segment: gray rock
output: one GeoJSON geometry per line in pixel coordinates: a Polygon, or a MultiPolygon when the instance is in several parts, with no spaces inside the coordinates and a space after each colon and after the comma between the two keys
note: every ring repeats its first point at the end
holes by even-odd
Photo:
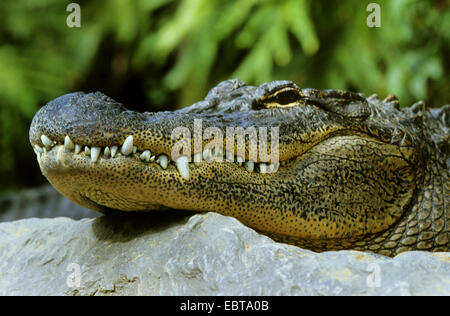
{"type": "Polygon", "coordinates": [[[408,252],[393,258],[353,251],[316,253],[293,246],[275,242],[245,226],[235,219],[211,213],[193,215],[179,212],[162,212],[150,214],[118,214],[91,219],[74,220],[66,218],[44,219],[27,219],[0,224],[0,295],[450,295],[450,253],[408,252]]]}

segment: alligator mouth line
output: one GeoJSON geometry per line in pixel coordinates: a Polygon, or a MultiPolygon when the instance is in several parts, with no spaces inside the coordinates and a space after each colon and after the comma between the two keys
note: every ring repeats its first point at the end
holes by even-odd
{"type": "MultiPolygon", "coordinates": [[[[192,160],[185,156],[178,157],[175,161],[170,159],[169,155],[153,153],[148,149],[141,150],[137,146],[133,145],[133,135],[129,135],[121,146],[117,145],[100,147],[76,144],[71,140],[69,136],[65,136],[64,142],[60,142],[52,140],[43,133],[40,138],[44,146],[42,147],[36,144],[32,144],[39,161],[42,154],[45,154],[52,150],[63,150],[89,159],[93,163],[100,162],[101,159],[113,159],[121,157],[132,158],[143,163],[155,166],[158,165],[164,170],[168,169],[170,165],[174,165],[184,180],[189,180],[190,170],[193,166],[198,167],[204,162],[209,163],[218,162],[227,163],[231,163],[244,169],[249,173],[253,172],[263,174],[276,172],[280,166],[290,160],[274,163],[270,163],[249,161],[228,151],[216,153],[214,149],[206,149],[198,153],[194,153],[192,160]]],[[[55,158],[58,159],[59,155],[58,153],[55,158]]]]}
{"type": "MultiPolygon", "coordinates": [[[[345,130],[339,130],[329,133],[313,142],[305,143],[305,149],[299,154],[288,159],[274,162],[261,162],[248,160],[229,151],[220,151],[216,152],[214,148],[207,148],[200,152],[194,153],[191,157],[181,156],[173,161],[168,154],[152,152],[150,149],[143,149],[139,148],[133,144],[133,136],[129,135],[121,145],[104,146],[104,147],[75,144],[67,134],[63,142],[52,139],[44,134],[41,135],[40,139],[43,145],[34,144],[32,145],[39,162],[41,155],[57,148],[58,152],[55,159],[59,159],[59,150],[64,149],[66,153],[72,153],[80,157],[84,157],[94,163],[99,162],[103,159],[113,159],[121,157],[130,158],[153,167],[160,166],[163,170],[167,170],[171,166],[175,167],[183,179],[189,180],[190,176],[190,170],[194,167],[199,167],[203,163],[224,163],[233,164],[245,170],[249,173],[266,174],[276,173],[278,169],[297,159],[313,147],[328,139],[341,136],[346,136],[350,134],[367,139],[373,139],[369,135],[355,131],[345,130]]],[[[400,146],[401,152],[410,146],[400,146]]]]}

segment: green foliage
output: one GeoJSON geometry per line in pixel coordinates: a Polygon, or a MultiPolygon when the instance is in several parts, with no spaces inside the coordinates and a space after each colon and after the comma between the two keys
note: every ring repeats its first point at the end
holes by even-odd
{"type": "Polygon", "coordinates": [[[57,96],[78,90],[100,90],[128,104],[152,104],[143,109],[173,108],[190,104],[204,97],[208,89],[222,80],[235,77],[252,84],[278,79],[289,79],[304,87],[347,89],[360,91],[368,95],[376,93],[383,97],[389,94],[399,95],[402,106],[407,106],[421,98],[437,107],[449,101],[449,75],[450,11],[447,1],[382,0],[377,2],[381,7],[381,28],[369,28],[366,23],[368,2],[349,0],[334,1],[324,0],[134,0],[77,1],[81,7],[81,28],[69,28],[66,24],[68,2],[57,0],[0,1],[0,148],[0,187],[23,185],[31,178],[36,177],[36,165],[27,137],[30,120],[39,107],[57,96]]]}

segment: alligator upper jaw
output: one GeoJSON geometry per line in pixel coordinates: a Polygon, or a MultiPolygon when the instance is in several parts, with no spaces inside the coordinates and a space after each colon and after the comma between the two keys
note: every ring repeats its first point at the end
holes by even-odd
{"type": "MultiPolygon", "coordinates": [[[[69,137],[73,145],[104,148],[121,147],[129,136],[133,137],[133,147],[142,152],[148,150],[152,153],[170,156],[173,148],[178,142],[174,135],[174,131],[181,127],[187,129],[191,134],[193,142],[196,121],[200,121],[201,129],[205,130],[209,128],[219,129],[225,138],[226,129],[230,127],[229,122],[238,117],[242,120],[242,124],[249,126],[256,126],[257,130],[261,125],[268,130],[269,136],[273,125],[257,118],[252,122],[252,115],[247,113],[232,114],[228,117],[186,114],[182,111],[151,113],[140,113],[127,110],[120,104],[99,93],[92,94],[74,93],[55,99],[39,110],[33,119],[30,129],[30,143],[37,149],[51,146],[55,143],[61,144],[65,142],[65,138],[69,137]]],[[[280,160],[287,160],[296,156],[292,151],[290,146],[286,146],[285,150],[280,152],[280,160]]],[[[209,140],[203,139],[199,150],[192,145],[191,156],[204,150],[209,140]]],[[[299,147],[292,145],[292,149],[299,147]]],[[[254,161],[260,161],[257,157],[254,161]]]]}
{"type": "MultiPolygon", "coordinates": [[[[179,141],[173,131],[183,127],[190,134],[186,138],[190,145],[189,153],[183,152],[191,162],[201,159],[208,160],[208,156],[217,154],[219,159],[241,163],[247,162],[246,167],[252,170],[252,163],[260,163],[253,168],[265,172],[266,167],[274,169],[277,165],[265,166],[270,164],[294,159],[322,140],[334,133],[346,133],[342,126],[330,126],[329,130],[321,129],[315,132],[311,131],[303,134],[300,130],[294,134],[280,130],[280,122],[270,116],[261,118],[262,112],[249,111],[215,115],[211,114],[188,113],[184,111],[149,113],[140,113],[127,110],[120,104],[100,93],[87,94],[81,93],[72,93],[55,99],[39,110],[33,119],[30,129],[30,141],[36,152],[40,154],[58,144],[78,153],[86,150],[94,162],[101,156],[110,156],[114,158],[115,154],[132,155],[138,154],[140,159],[150,163],[159,159],[163,167],[169,159],[176,160],[179,155],[172,152],[179,141]],[[227,142],[229,127],[238,133],[243,132],[244,144],[234,143],[230,146],[227,142]],[[209,129],[213,129],[213,134],[208,137],[202,137],[209,129]],[[198,124],[200,124],[200,136],[198,136],[198,124]],[[256,142],[251,143],[250,134],[256,142]],[[217,138],[216,132],[222,134],[217,138]],[[277,143],[271,143],[275,138],[277,143]],[[260,147],[263,142],[266,147],[260,147]],[[260,155],[264,151],[265,157],[260,155]],[[197,141],[199,137],[200,145],[197,141]]],[[[316,111],[317,115],[325,115],[320,111],[316,111]]],[[[296,118],[287,116],[290,121],[296,118]]]]}

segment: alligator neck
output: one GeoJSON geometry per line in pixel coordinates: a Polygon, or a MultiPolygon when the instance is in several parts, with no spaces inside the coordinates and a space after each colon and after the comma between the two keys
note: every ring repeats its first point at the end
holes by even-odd
{"type": "MultiPolygon", "coordinates": [[[[368,249],[384,255],[393,256],[405,251],[415,250],[434,251],[448,251],[450,225],[449,221],[450,215],[450,179],[448,169],[445,160],[436,157],[430,159],[427,164],[423,169],[423,175],[419,176],[420,181],[415,199],[412,201],[412,205],[401,219],[398,224],[382,234],[368,241],[362,248],[368,249]]],[[[360,248],[356,245],[355,249],[360,248]]]]}

